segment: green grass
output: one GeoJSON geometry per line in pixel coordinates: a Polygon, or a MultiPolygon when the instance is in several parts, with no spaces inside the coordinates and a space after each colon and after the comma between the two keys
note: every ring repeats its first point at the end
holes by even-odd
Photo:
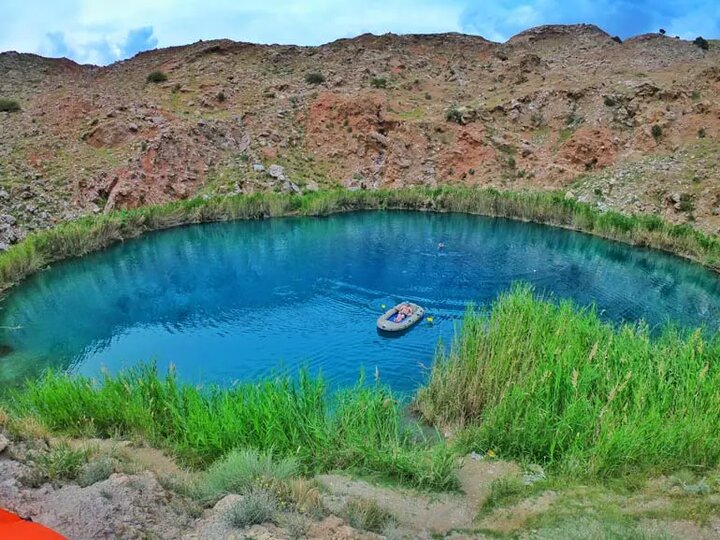
{"type": "Polygon", "coordinates": [[[590,205],[565,199],[563,192],[505,192],[488,189],[446,187],[441,188],[414,188],[398,190],[353,192],[338,190],[292,195],[274,193],[193,199],[88,217],[59,225],[55,228],[35,233],[0,255],[0,290],[5,290],[22,279],[58,260],[80,256],[147,232],[186,224],[245,219],[262,219],[278,216],[324,216],[334,213],[361,210],[385,210],[396,209],[467,213],[518,219],[574,229],[623,242],[665,250],[696,261],[713,269],[720,270],[720,239],[705,234],[686,225],[670,225],[654,215],[626,215],[614,212],[599,212],[590,205]]]}
{"type": "Polygon", "coordinates": [[[47,452],[42,452],[35,456],[34,461],[37,468],[47,479],[53,482],[60,480],[75,480],[81,473],[83,466],[88,462],[88,454],[86,451],[72,448],[66,444],[61,444],[52,448],[47,452]]]}
{"type": "MultiPolygon", "coordinates": [[[[282,376],[259,384],[243,384],[229,389],[213,388],[204,390],[179,384],[172,372],[163,378],[152,366],[143,366],[96,383],[87,378],[49,373],[13,395],[10,408],[17,417],[35,418],[55,432],[72,436],[125,437],[144,438],[156,445],[170,450],[187,465],[203,468],[237,448],[251,448],[283,458],[293,458],[308,472],[348,469],[379,475],[423,488],[442,489],[455,487],[454,458],[447,446],[422,442],[419,427],[403,424],[401,407],[389,392],[381,387],[364,385],[329,396],[322,380],[301,373],[297,380],[282,376]]],[[[224,489],[224,474],[231,468],[249,475],[268,468],[267,456],[252,468],[242,456],[230,455],[231,462],[222,462],[206,474],[218,489],[224,489]]],[[[290,462],[272,463],[271,469],[291,469],[290,462]]]]}
{"type": "Polygon", "coordinates": [[[536,298],[529,286],[518,286],[499,298],[489,314],[468,310],[463,329],[448,356],[437,358],[427,385],[419,391],[415,405],[427,419],[439,425],[465,426],[456,443],[464,450],[493,450],[503,456],[531,463],[541,463],[569,475],[606,477],[638,472],[663,473],[689,466],[702,469],[718,465],[720,453],[720,336],[706,337],[699,331],[688,333],[667,329],[658,337],[651,337],[646,326],[615,326],[601,321],[592,309],[578,309],[568,301],[557,303],[536,298]]]}

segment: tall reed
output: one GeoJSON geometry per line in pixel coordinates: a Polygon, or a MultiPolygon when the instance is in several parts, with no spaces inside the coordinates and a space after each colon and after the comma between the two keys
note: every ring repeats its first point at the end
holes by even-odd
{"type": "Polygon", "coordinates": [[[354,469],[383,475],[424,488],[445,488],[454,486],[454,460],[448,448],[424,442],[420,430],[402,422],[401,407],[389,391],[381,387],[362,384],[333,396],[328,395],[324,382],[301,371],[297,379],[280,377],[256,384],[243,384],[230,388],[212,387],[204,390],[179,383],[172,372],[163,378],[153,366],[145,365],[96,382],[87,378],[49,372],[12,396],[10,406],[15,416],[36,418],[53,431],[74,436],[121,437],[142,437],[157,445],[170,449],[186,464],[197,467],[207,466],[233,449],[252,448],[298,459],[310,472],[336,469],[354,469]]]}
{"type": "Polygon", "coordinates": [[[360,210],[399,209],[444,212],[460,212],[524,220],[574,229],[628,243],[665,250],[696,261],[713,269],[720,270],[720,240],[685,225],[671,225],[654,216],[621,214],[616,212],[600,212],[590,205],[567,199],[559,192],[511,192],[463,187],[444,187],[352,192],[339,190],[293,195],[269,193],[208,198],[198,198],[86,217],[35,233],[0,255],[0,292],[29,275],[58,260],[82,255],[149,231],[196,223],[245,219],[262,219],[279,216],[323,216],[335,213],[360,210]]]}
{"type": "Polygon", "coordinates": [[[718,464],[720,453],[720,336],[704,337],[700,330],[690,333],[668,329],[658,338],[651,337],[646,326],[625,325],[618,327],[600,320],[593,309],[578,309],[570,302],[555,302],[535,298],[530,287],[521,285],[500,297],[489,312],[467,311],[463,328],[449,354],[436,359],[428,384],[417,393],[416,408],[431,422],[465,429],[458,439],[470,449],[492,449],[509,457],[541,462],[572,473],[610,475],[639,470],[665,471],[688,466],[710,467],[718,464]]]}

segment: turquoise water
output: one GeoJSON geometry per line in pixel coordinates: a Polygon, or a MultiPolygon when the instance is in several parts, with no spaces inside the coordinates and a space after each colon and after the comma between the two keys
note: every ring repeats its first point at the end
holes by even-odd
{"type": "Polygon", "coordinates": [[[192,226],[150,234],[83,258],[61,263],[28,279],[0,301],[0,385],[14,384],[50,366],[93,376],[105,369],[113,372],[141,361],[155,360],[161,368],[173,363],[184,381],[230,384],[238,380],[256,380],[278,371],[306,365],[336,385],[353,385],[362,369],[400,391],[413,390],[422,380],[440,338],[448,344],[468,302],[485,305],[519,279],[533,283],[537,288],[585,305],[595,302],[604,317],[613,321],[645,319],[654,327],[667,321],[717,330],[720,312],[720,279],[706,269],[665,254],[634,248],[569,231],[525,223],[457,214],[398,212],[366,212],[319,218],[293,218],[192,226]],[[390,338],[377,334],[375,323],[383,308],[405,299],[423,305],[435,322],[424,321],[402,337],[390,338]]]}

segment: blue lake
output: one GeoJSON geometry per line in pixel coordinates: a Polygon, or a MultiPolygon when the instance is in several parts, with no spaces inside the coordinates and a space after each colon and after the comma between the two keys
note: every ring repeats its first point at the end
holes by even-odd
{"type": "Polygon", "coordinates": [[[406,212],[362,212],[322,218],[290,218],[190,226],[150,234],[83,258],[59,263],[22,283],[0,301],[0,386],[13,385],[50,367],[94,376],[106,369],[113,372],[141,361],[156,361],[161,368],[174,364],[182,380],[229,385],[238,380],[256,380],[280,371],[307,366],[338,387],[355,383],[362,368],[399,391],[410,391],[421,383],[440,339],[449,344],[467,303],[488,304],[517,280],[533,283],[538,290],[587,305],[595,302],[603,317],[616,321],[645,319],[654,329],[665,322],[717,331],[720,320],[720,278],[697,265],[663,253],[626,246],[574,232],[532,224],[467,215],[406,212]],[[374,321],[384,310],[402,299],[423,305],[433,322],[424,321],[400,338],[379,336],[374,321]]]}

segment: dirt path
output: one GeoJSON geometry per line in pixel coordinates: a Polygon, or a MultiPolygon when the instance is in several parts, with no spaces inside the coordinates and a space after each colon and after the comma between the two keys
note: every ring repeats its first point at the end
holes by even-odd
{"type": "Polygon", "coordinates": [[[477,461],[466,457],[459,474],[462,493],[425,494],[401,488],[373,485],[365,481],[353,479],[343,475],[322,475],[317,478],[328,490],[331,495],[329,505],[339,507],[349,498],[357,497],[375,500],[394,515],[402,525],[418,533],[426,533],[445,534],[452,530],[472,528],[479,509],[490,493],[490,486],[495,479],[520,472],[516,464],[502,461],[477,461]]]}

